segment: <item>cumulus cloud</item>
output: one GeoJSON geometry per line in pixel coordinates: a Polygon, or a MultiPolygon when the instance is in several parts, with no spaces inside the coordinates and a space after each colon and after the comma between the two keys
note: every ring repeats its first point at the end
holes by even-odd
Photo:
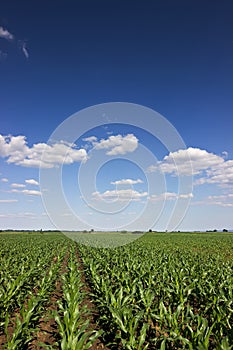
{"type": "Polygon", "coordinates": [[[98,200],[126,201],[132,200],[136,201],[148,196],[148,193],[146,192],[140,192],[130,189],[127,189],[123,190],[108,190],[102,193],[98,192],[96,192],[92,193],[93,199],[98,200]]]}
{"type": "Polygon", "coordinates": [[[233,186],[233,160],[226,160],[225,157],[227,152],[223,152],[221,156],[215,154],[202,149],[189,147],[191,148],[183,150],[179,150],[175,152],[171,152],[155,165],[151,165],[147,170],[149,172],[153,172],[157,171],[178,176],[180,175],[185,176],[195,175],[196,177],[193,185],[201,185],[206,183],[213,184],[217,184],[223,187],[233,186]]]}
{"type": "Polygon", "coordinates": [[[87,154],[85,149],[77,149],[75,144],[71,145],[67,143],[62,141],[49,145],[45,143],[40,143],[34,144],[31,148],[27,145],[26,136],[4,136],[0,135],[0,156],[7,159],[7,163],[19,165],[27,167],[33,167],[52,168],[57,165],[62,164],[71,164],[75,162],[79,162],[87,160],[87,154]]]}
{"type": "Polygon", "coordinates": [[[119,180],[111,182],[111,184],[116,185],[132,185],[140,183],[142,183],[144,182],[140,179],[135,180],[131,179],[121,179],[123,180],[119,180]]]}
{"type": "Polygon", "coordinates": [[[2,177],[1,182],[7,182],[10,181],[6,178],[3,178],[2,177]]]}
{"type": "Polygon", "coordinates": [[[14,38],[13,34],[11,34],[8,30],[3,28],[4,27],[0,27],[0,38],[6,39],[7,40],[12,41],[14,38]]]}
{"type": "Polygon", "coordinates": [[[93,144],[97,150],[100,149],[105,149],[107,150],[106,154],[109,155],[122,155],[135,151],[138,146],[138,140],[135,135],[131,134],[127,134],[126,136],[118,135],[113,135],[106,139],[101,139],[101,140],[97,142],[93,142],[93,144]]]}
{"type": "MultiPolygon", "coordinates": [[[[19,165],[26,167],[33,167],[52,168],[60,164],[71,164],[75,162],[80,162],[88,160],[86,149],[82,148],[78,149],[76,145],[68,143],[64,141],[54,142],[53,144],[39,143],[35,144],[31,147],[28,146],[26,137],[22,135],[16,136],[6,136],[0,135],[0,157],[6,158],[7,163],[19,165]]],[[[122,155],[135,150],[138,145],[138,140],[132,133],[125,136],[120,135],[114,136],[110,136],[107,140],[103,139],[98,142],[94,136],[83,140],[89,140],[96,149],[107,149],[107,155],[122,155]]]]}
{"type": "Polygon", "coordinates": [[[175,152],[170,152],[169,155],[165,156],[163,160],[160,164],[160,168],[163,172],[168,173],[173,173],[181,175],[193,175],[200,174],[202,171],[212,167],[215,167],[224,162],[223,158],[219,156],[201,149],[189,147],[188,149],[183,150],[179,150],[175,152]]]}
{"type": "Polygon", "coordinates": [[[32,185],[38,186],[39,184],[39,182],[33,179],[29,179],[25,180],[25,183],[32,185]]]}

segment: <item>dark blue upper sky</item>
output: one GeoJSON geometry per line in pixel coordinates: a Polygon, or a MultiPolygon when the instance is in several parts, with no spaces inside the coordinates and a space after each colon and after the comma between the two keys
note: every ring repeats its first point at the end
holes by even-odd
{"type": "Polygon", "coordinates": [[[8,51],[8,59],[0,65],[1,83],[1,112],[3,120],[2,133],[32,133],[35,138],[38,127],[44,129],[44,138],[48,137],[53,128],[66,117],[84,107],[98,103],[112,101],[127,101],[142,104],[153,108],[167,117],[183,136],[187,144],[204,146],[207,141],[209,147],[216,152],[215,144],[222,144],[230,152],[231,145],[233,73],[233,3],[229,1],[163,1],[102,1],[74,1],[70,0],[46,1],[9,1],[1,4],[0,24],[14,34],[19,39],[26,40],[30,57],[28,61],[9,43],[2,43],[8,51]]]}

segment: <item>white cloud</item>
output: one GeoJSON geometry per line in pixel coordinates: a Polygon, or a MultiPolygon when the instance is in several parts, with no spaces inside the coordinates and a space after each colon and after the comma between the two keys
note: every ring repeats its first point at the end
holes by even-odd
{"type": "Polygon", "coordinates": [[[1,182],[7,182],[10,181],[6,178],[3,178],[2,177],[1,182]]]}
{"type": "Polygon", "coordinates": [[[22,191],[23,194],[30,195],[35,195],[40,196],[41,194],[41,192],[37,190],[28,190],[26,189],[22,191]]]}
{"type": "Polygon", "coordinates": [[[221,157],[202,149],[189,147],[188,149],[183,150],[179,150],[175,152],[170,152],[168,156],[165,156],[163,160],[160,164],[160,168],[163,172],[168,173],[173,173],[181,175],[193,175],[200,174],[202,171],[212,167],[215,167],[224,162],[224,159],[221,157]]]}
{"type": "Polygon", "coordinates": [[[195,180],[194,185],[212,184],[216,184],[221,187],[233,187],[233,160],[227,160],[215,167],[206,170],[205,175],[195,180]]]}
{"type": "Polygon", "coordinates": [[[27,42],[23,42],[22,45],[22,49],[23,53],[27,60],[29,58],[29,54],[26,43],[27,42]]]}
{"type": "Polygon", "coordinates": [[[95,136],[89,136],[91,137],[84,138],[83,141],[92,143],[97,142],[97,137],[95,136]]]}
{"type": "Polygon", "coordinates": [[[184,199],[193,198],[193,196],[194,198],[193,193],[188,193],[186,194],[180,194],[179,193],[178,198],[184,199]]]}
{"type": "Polygon", "coordinates": [[[178,194],[173,192],[165,192],[158,195],[152,195],[150,196],[150,200],[157,201],[167,201],[176,200],[180,198],[180,199],[184,199],[193,198],[193,194],[191,193],[182,194],[178,194]]]}
{"type": "Polygon", "coordinates": [[[12,183],[11,186],[11,187],[16,188],[24,188],[27,187],[23,184],[16,183],[12,183]]]}
{"type": "Polygon", "coordinates": [[[98,192],[96,192],[92,193],[93,198],[96,200],[106,200],[119,201],[140,200],[140,199],[148,196],[148,193],[146,192],[139,192],[131,189],[127,189],[125,190],[108,190],[102,193],[98,192]]]}
{"type": "Polygon", "coordinates": [[[0,38],[2,38],[10,41],[14,39],[13,33],[12,35],[8,30],[3,28],[4,27],[0,27],[0,38]]]}
{"type": "Polygon", "coordinates": [[[211,195],[209,196],[205,199],[200,201],[196,201],[191,204],[196,205],[214,205],[224,207],[233,207],[233,194],[231,193],[227,194],[219,195],[211,195]]]}
{"type": "Polygon", "coordinates": [[[34,144],[31,148],[27,145],[26,138],[25,136],[4,136],[0,135],[0,156],[6,158],[7,158],[7,163],[11,163],[27,167],[36,167],[51,168],[59,164],[71,164],[75,162],[79,162],[87,160],[87,155],[86,150],[82,149],[77,149],[76,145],[72,144],[72,145],[62,141],[50,145],[43,143],[34,144]]]}
{"type": "Polygon", "coordinates": [[[22,190],[17,189],[13,189],[9,192],[14,193],[21,193],[27,195],[33,195],[40,196],[41,194],[41,192],[37,190],[30,190],[26,189],[22,190]]]}
{"type": "Polygon", "coordinates": [[[208,177],[206,180],[207,183],[215,183],[219,184],[224,187],[225,186],[233,186],[233,160],[228,160],[216,167],[207,171],[207,175],[208,177]]]}
{"type": "MultiPolygon", "coordinates": [[[[15,44],[17,45],[19,50],[21,51],[22,49],[22,52],[26,59],[27,59],[29,58],[29,54],[26,41],[24,40],[18,40],[16,41],[15,42],[14,39],[14,35],[7,30],[2,27],[0,27],[0,38],[1,38],[5,39],[9,41],[13,41],[15,46],[15,44]]],[[[7,58],[7,53],[0,51],[0,61],[1,61],[7,58]]]]}
{"type": "Polygon", "coordinates": [[[131,179],[121,179],[123,180],[119,180],[111,182],[111,184],[116,185],[132,185],[140,183],[142,183],[144,182],[140,179],[135,180],[131,179]]]}
{"type": "Polygon", "coordinates": [[[0,199],[0,203],[9,203],[18,202],[18,200],[16,199],[0,199]]]}
{"type": "Polygon", "coordinates": [[[1,219],[2,218],[12,218],[10,219],[18,218],[22,218],[35,219],[39,217],[35,214],[30,212],[22,212],[20,213],[16,213],[0,214],[1,219]]]}
{"type": "Polygon", "coordinates": [[[106,139],[102,139],[98,142],[94,142],[93,144],[97,150],[100,149],[104,149],[109,150],[105,153],[108,155],[123,155],[129,152],[131,152],[135,151],[138,146],[138,139],[132,134],[127,134],[126,136],[118,135],[115,136],[113,135],[106,139]]]}
{"type": "Polygon", "coordinates": [[[191,148],[191,147],[185,150],[179,150],[175,152],[171,153],[163,158],[163,160],[159,162],[155,165],[151,165],[147,170],[149,172],[153,172],[158,171],[178,176],[181,175],[185,176],[192,175],[199,176],[194,180],[194,185],[201,185],[206,183],[213,184],[217,184],[223,187],[233,186],[233,160],[225,160],[226,152],[222,152],[223,157],[198,148],[191,148]]]}
{"type": "Polygon", "coordinates": [[[25,183],[32,185],[38,186],[39,184],[39,182],[33,179],[29,179],[25,180],[25,183]]]}
{"type": "Polygon", "coordinates": [[[165,192],[158,195],[154,195],[156,194],[150,196],[150,200],[157,201],[174,200],[177,198],[177,194],[172,192],[165,192]]]}
{"type": "Polygon", "coordinates": [[[227,151],[223,151],[222,154],[222,155],[225,160],[228,156],[228,152],[227,151]]]}
{"type": "MultiPolygon", "coordinates": [[[[80,162],[88,160],[87,152],[84,148],[78,149],[75,144],[71,144],[64,141],[54,142],[53,144],[39,143],[35,144],[31,147],[28,146],[26,137],[22,135],[16,136],[6,136],[0,135],[0,157],[6,158],[7,164],[14,164],[26,167],[33,167],[52,168],[60,164],[71,164],[75,162],[80,162]]],[[[103,139],[98,142],[95,141],[95,137],[87,138],[92,140],[92,145],[97,149],[106,149],[108,155],[124,154],[128,152],[132,152],[137,148],[138,142],[137,138],[131,134],[124,136],[120,135],[112,136],[105,140],[103,139]]]]}

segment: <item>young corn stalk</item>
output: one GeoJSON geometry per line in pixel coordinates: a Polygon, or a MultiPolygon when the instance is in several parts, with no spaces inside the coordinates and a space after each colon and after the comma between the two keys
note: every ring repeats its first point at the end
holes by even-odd
{"type": "Polygon", "coordinates": [[[89,322],[88,318],[89,314],[87,307],[83,302],[85,295],[82,290],[83,284],[81,281],[81,274],[78,268],[78,263],[75,254],[75,245],[72,245],[70,251],[70,256],[68,260],[67,271],[62,277],[63,300],[58,301],[58,311],[54,312],[54,317],[58,327],[59,333],[61,340],[55,344],[62,350],[82,350],[89,349],[90,347],[100,335],[101,331],[88,330],[89,322]]]}
{"type": "Polygon", "coordinates": [[[7,312],[5,323],[5,333],[7,337],[7,343],[5,347],[9,350],[14,350],[23,349],[33,338],[32,334],[35,330],[37,326],[39,318],[41,317],[42,311],[45,304],[48,301],[50,293],[53,288],[58,272],[60,262],[59,258],[56,263],[54,263],[44,277],[43,277],[38,286],[38,290],[36,294],[30,293],[28,297],[21,306],[19,315],[16,315],[15,325],[11,338],[8,333],[9,320],[10,320],[9,314],[7,312]]]}

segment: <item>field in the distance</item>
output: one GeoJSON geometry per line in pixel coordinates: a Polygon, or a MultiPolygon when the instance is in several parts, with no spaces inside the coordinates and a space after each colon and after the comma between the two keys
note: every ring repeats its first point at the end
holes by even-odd
{"type": "Polygon", "coordinates": [[[69,233],[70,238],[58,232],[40,233],[1,232],[0,240],[0,349],[60,349],[64,350],[103,349],[231,349],[233,345],[233,233],[148,233],[142,236],[128,233],[69,233]],[[104,248],[113,245],[117,246],[112,249],[104,248]],[[137,239],[128,244],[132,237],[137,239]]]}

